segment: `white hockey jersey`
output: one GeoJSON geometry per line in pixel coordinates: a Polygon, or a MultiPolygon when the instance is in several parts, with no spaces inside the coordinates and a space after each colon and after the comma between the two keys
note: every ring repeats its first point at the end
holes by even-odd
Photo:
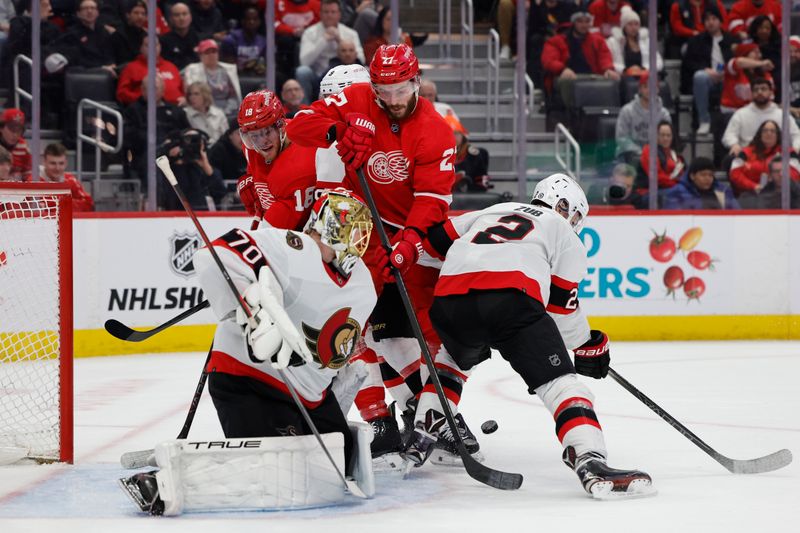
{"type": "Polygon", "coordinates": [[[589,340],[590,328],[578,302],[578,285],[586,274],[587,262],[585,247],[568,222],[553,210],[527,204],[510,202],[498,204],[482,210],[468,213],[450,219],[443,225],[428,232],[428,238],[432,247],[440,253],[446,254],[434,296],[465,294],[472,289],[517,289],[541,302],[557,323],[567,348],[574,349],[589,340]]]}
{"type": "MultiPolygon", "coordinates": [[[[314,363],[288,367],[284,372],[308,408],[314,408],[323,400],[332,379],[352,354],[377,299],[370,273],[364,263],[359,260],[348,278],[341,277],[330,265],[323,262],[318,245],[307,235],[284,229],[266,228],[255,231],[232,230],[212,243],[240,293],[257,280],[257,274],[262,266],[268,264],[282,288],[284,307],[297,328],[303,334],[314,359],[314,363]]],[[[289,394],[279,374],[268,361],[262,362],[254,358],[241,328],[235,321],[236,300],[208,250],[204,248],[195,253],[194,264],[202,287],[216,315],[220,320],[215,335],[211,358],[207,370],[255,378],[289,394]]]]}

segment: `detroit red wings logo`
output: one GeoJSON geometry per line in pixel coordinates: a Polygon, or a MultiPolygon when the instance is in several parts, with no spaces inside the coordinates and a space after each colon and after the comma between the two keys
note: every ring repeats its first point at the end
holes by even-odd
{"type": "Polygon", "coordinates": [[[270,190],[269,186],[265,183],[256,182],[254,185],[256,193],[263,209],[267,211],[274,201],[274,197],[270,190]]]}
{"type": "Polygon", "coordinates": [[[360,335],[361,329],[358,323],[348,315],[352,309],[348,307],[339,310],[333,314],[319,330],[303,323],[302,327],[306,342],[313,355],[315,362],[319,363],[321,368],[337,369],[342,367],[353,353],[356,342],[360,335]]]}
{"type": "Polygon", "coordinates": [[[394,181],[404,181],[409,178],[408,167],[408,160],[399,149],[387,153],[380,151],[374,152],[370,157],[367,164],[368,174],[375,183],[387,185],[394,181]]]}

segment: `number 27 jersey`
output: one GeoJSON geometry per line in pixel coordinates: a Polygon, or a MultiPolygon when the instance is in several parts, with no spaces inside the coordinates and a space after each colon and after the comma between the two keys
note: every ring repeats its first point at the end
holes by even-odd
{"type": "Polygon", "coordinates": [[[526,204],[509,202],[495,205],[485,209],[455,217],[429,233],[430,244],[438,251],[446,254],[435,290],[435,296],[465,294],[472,290],[516,289],[541,302],[556,322],[568,348],[580,347],[589,337],[589,325],[578,303],[578,285],[586,274],[587,264],[585,247],[568,222],[553,210],[526,204]]]}

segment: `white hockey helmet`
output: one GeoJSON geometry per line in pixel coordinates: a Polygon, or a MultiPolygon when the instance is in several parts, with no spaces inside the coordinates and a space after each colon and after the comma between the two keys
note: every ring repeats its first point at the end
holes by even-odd
{"type": "Polygon", "coordinates": [[[537,183],[530,202],[544,204],[563,216],[571,225],[576,233],[580,233],[589,211],[589,205],[584,192],[580,185],[570,177],[562,173],[555,173],[537,183]]]}
{"type": "Polygon", "coordinates": [[[325,74],[320,83],[320,87],[319,94],[321,98],[333,94],[337,94],[350,85],[361,83],[370,83],[370,75],[368,69],[361,65],[355,64],[351,65],[340,65],[332,68],[325,74]]]}
{"type": "Polygon", "coordinates": [[[358,258],[363,256],[367,249],[373,225],[369,209],[357,195],[343,188],[324,190],[314,204],[305,227],[306,231],[313,230],[320,234],[320,239],[322,243],[332,248],[335,252],[335,257],[332,263],[339,273],[347,277],[355,265],[358,258]]]}

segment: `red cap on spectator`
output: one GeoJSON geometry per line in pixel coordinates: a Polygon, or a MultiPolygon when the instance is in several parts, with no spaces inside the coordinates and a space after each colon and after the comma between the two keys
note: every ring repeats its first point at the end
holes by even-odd
{"type": "Polygon", "coordinates": [[[195,50],[197,53],[202,54],[210,50],[218,50],[218,46],[215,40],[211,39],[206,39],[199,42],[195,50]]]}
{"type": "Polygon", "coordinates": [[[754,50],[758,48],[758,44],[752,43],[747,43],[739,44],[736,49],[735,54],[736,57],[744,57],[750,53],[754,50]]]}
{"type": "Polygon", "coordinates": [[[794,35],[790,37],[789,42],[790,46],[791,46],[795,48],[800,48],[800,37],[794,35]]]}
{"type": "Polygon", "coordinates": [[[24,127],[25,121],[25,116],[24,112],[19,109],[15,108],[9,108],[4,110],[0,119],[0,123],[4,124],[11,123],[15,123],[19,125],[24,127]]]}
{"type": "Polygon", "coordinates": [[[639,82],[640,85],[645,85],[648,83],[649,79],[649,71],[645,71],[640,75],[639,82]]]}

